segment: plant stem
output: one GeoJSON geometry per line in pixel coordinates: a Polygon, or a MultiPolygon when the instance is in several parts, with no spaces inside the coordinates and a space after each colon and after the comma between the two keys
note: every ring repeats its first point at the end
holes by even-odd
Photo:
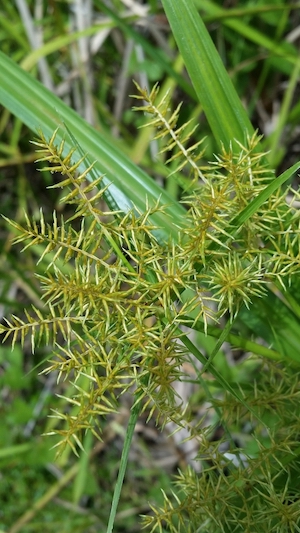
{"type": "Polygon", "coordinates": [[[120,467],[115,487],[114,492],[108,524],[107,528],[106,533],[112,533],[114,525],[117,508],[119,501],[122,487],[126,471],[128,460],[129,453],[134,432],[135,427],[138,419],[141,408],[141,402],[139,397],[130,410],[130,415],[126,435],[122,452],[120,463],[120,467]]]}

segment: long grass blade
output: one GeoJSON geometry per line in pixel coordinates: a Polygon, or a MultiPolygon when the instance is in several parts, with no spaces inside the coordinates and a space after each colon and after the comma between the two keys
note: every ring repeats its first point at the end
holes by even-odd
{"type": "Polygon", "coordinates": [[[120,209],[126,209],[126,198],[127,200],[127,209],[134,205],[142,211],[146,205],[155,205],[158,200],[166,206],[164,213],[159,212],[154,215],[152,220],[159,227],[165,236],[170,235],[176,239],[177,235],[177,229],[175,225],[185,214],[184,208],[176,202],[141,169],[137,166],[126,156],[118,145],[115,139],[105,132],[98,132],[75,112],[4,54],[0,52],[0,67],[1,71],[0,86],[0,103],[4,106],[35,132],[41,128],[45,136],[50,138],[57,127],[61,126],[56,134],[58,143],[65,138],[65,151],[70,151],[72,142],[65,130],[63,123],[67,125],[80,145],[83,151],[88,154],[90,160],[95,162],[94,168],[98,175],[105,175],[104,183],[111,183],[111,192],[119,203],[120,209]]]}
{"type": "Polygon", "coordinates": [[[189,0],[162,0],[163,5],[177,43],[199,100],[201,103],[217,143],[221,146],[222,142],[228,148],[231,140],[235,139],[244,144],[246,135],[253,135],[253,127],[234,88],[227,72],[204,24],[193,3],[189,0]]]}

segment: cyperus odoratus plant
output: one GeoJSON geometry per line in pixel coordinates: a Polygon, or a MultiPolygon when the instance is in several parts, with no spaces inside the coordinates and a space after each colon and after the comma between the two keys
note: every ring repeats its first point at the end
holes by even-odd
{"type": "MultiPolygon", "coordinates": [[[[163,425],[172,419],[176,424],[190,427],[191,433],[205,443],[205,460],[213,457],[214,467],[204,462],[205,475],[200,476],[189,470],[180,474],[177,481],[183,497],[175,496],[173,504],[167,496],[164,507],[145,519],[145,524],[160,532],[164,526],[174,531],[294,531],[300,515],[296,502],[299,492],[287,490],[288,479],[294,479],[297,470],[293,454],[299,455],[295,436],[299,430],[298,418],[294,416],[294,405],[299,393],[294,374],[278,370],[270,364],[273,387],[266,387],[264,380],[260,391],[254,384],[246,394],[226,380],[186,334],[186,326],[205,333],[217,330],[212,325],[227,315],[229,327],[243,306],[249,307],[272,292],[283,291],[299,271],[299,214],[293,203],[297,193],[286,203],[287,191],[273,186],[274,174],[264,165],[265,154],[258,153],[258,137],[254,136],[217,156],[213,162],[203,165],[199,143],[191,144],[192,129],[187,133],[187,124],[177,128],[178,110],[169,114],[170,103],[166,95],[159,103],[156,85],[150,94],[139,88],[139,97],[146,103],[140,109],[150,114],[149,123],[157,128],[157,139],[168,139],[163,149],[177,165],[173,172],[185,190],[186,219],[178,221],[177,239],[158,239],[160,228],[152,224],[152,215],[165,209],[158,201],[141,212],[136,207],[126,213],[105,206],[109,189],[100,176],[88,183],[87,178],[92,176],[92,166],[85,166],[84,158],[76,159],[76,146],[69,154],[64,154],[64,142],[57,147],[54,134],[48,142],[42,134],[36,144],[41,155],[40,161],[48,162],[50,171],[63,176],[54,186],[64,188],[66,192],[61,201],[74,205],[74,214],[67,222],[54,213],[52,224],[46,222],[42,211],[38,221],[27,218],[25,226],[9,221],[17,231],[15,243],[25,243],[24,249],[38,244],[43,250],[40,261],[49,254],[51,259],[44,275],[39,277],[43,290],[45,313],[33,307],[33,313],[26,311],[26,322],[13,315],[1,328],[4,338],[11,336],[13,345],[20,335],[22,343],[26,335],[30,334],[33,351],[37,342],[54,343],[53,356],[45,372],[57,371],[59,380],[69,378],[74,382],[74,395],[67,399],[78,413],[55,413],[63,422],[55,431],[61,438],[58,444],[62,450],[68,443],[76,453],[81,444],[81,433],[88,429],[101,438],[101,417],[118,411],[121,395],[128,390],[134,390],[135,407],[146,410],[163,425]],[[219,417],[227,428],[237,424],[240,416],[248,416],[257,432],[257,453],[245,464],[240,460],[224,474],[225,458],[206,439],[207,431],[191,424],[189,411],[178,400],[173,384],[184,377],[182,364],[191,353],[203,363],[216,389],[226,393],[218,402],[209,394],[219,417]],[[279,414],[272,428],[268,428],[269,442],[267,449],[260,443],[259,436],[264,429],[262,422],[270,406],[265,397],[270,394],[279,414]],[[80,375],[89,381],[84,389],[79,384],[80,375]],[[63,268],[66,263],[72,264],[72,269],[63,268]]],[[[281,354],[256,344],[257,352],[279,360],[281,354]]],[[[231,450],[239,458],[239,451],[231,450]]]]}

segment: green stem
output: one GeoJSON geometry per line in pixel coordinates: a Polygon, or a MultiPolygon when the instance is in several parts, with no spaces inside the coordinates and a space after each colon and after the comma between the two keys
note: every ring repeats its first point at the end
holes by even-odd
{"type": "Polygon", "coordinates": [[[220,373],[211,363],[200,351],[187,336],[182,334],[178,327],[178,332],[180,336],[182,342],[188,349],[204,366],[208,363],[210,363],[210,367],[209,371],[219,384],[223,390],[226,390],[240,402],[258,421],[265,425],[256,412],[252,408],[251,406],[246,403],[244,399],[231,385],[220,373]]]}
{"type": "Polygon", "coordinates": [[[120,467],[114,492],[108,524],[107,528],[106,533],[112,533],[113,529],[118,505],[128,462],[128,458],[130,449],[135,427],[140,413],[141,407],[141,401],[138,397],[131,409],[130,414],[126,435],[122,452],[120,463],[120,467]]]}
{"type": "MultiPolygon", "coordinates": [[[[280,361],[284,358],[280,353],[267,347],[239,336],[229,332],[227,339],[233,346],[241,348],[245,351],[251,352],[262,356],[274,361],[280,361]]],[[[186,316],[182,316],[182,323],[191,328],[197,331],[204,332],[204,321],[199,320],[195,323],[193,319],[186,316]]],[[[220,336],[220,328],[212,325],[207,325],[207,334],[212,337],[219,338],[220,336]]]]}

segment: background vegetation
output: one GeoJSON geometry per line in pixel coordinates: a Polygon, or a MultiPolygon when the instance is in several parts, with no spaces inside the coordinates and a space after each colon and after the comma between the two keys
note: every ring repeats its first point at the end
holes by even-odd
{"type": "MultiPolygon", "coordinates": [[[[138,93],[132,78],[142,87],[150,87],[159,81],[162,93],[169,89],[174,109],[182,101],[179,125],[193,118],[199,125],[192,138],[195,143],[205,138],[205,161],[211,161],[220,148],[210,119],[208,124],[185,69],[162,5],[158,0],[142,3],[131,1],[55,2],[47,3],[19,1],[14,4],[4,0],[0,12],[1,51],[40,80],[99,131],[109,144],[113,136],[115,146],[150,175],[154,183],[163,186],[169,199],[180,200],[185,183],[166,178],[175,167],[164,166],[167,155],[161,152],[161,140],[153,140],[153,128],[138,128],[146,122],[144,116],[131,110],[136,102],[130,95],[138,93]]],[[[63,531],[105,532],[130,408],[130,398],[124,397],[120,413],[107,419],[100,443],[89,433],[84,438],[85,453],[80,453],[79,461],[68,449],[56,460],[51,438],[40,436],[52,431],[56,423],[49,415],[51,409],[67,410],[65,398],[72,394],[72,386],[66,382],[56,385],[56,374],[40,374],[52,348],[39,346],[32,355],[30,337],[22,347],[16,342],[12,351],[8,340],[1,346],[0,507],[0,527],[4,532],[63,531]]],[[[254,128],[264,134],[260,150],[269,152],[268,162],[278,176],[299,161],[299,4],[271,1],[212,2],[195,0],[194,4],[199,11],[254,128]]],[[[243,384],[243,392],[252,391],[258,367],[273,378],[269,381],[262,380],[257,384],[268,395],[274,382],[276,410],[269,408],[264,414],[266,425],[273,427],[279,415],[288,427],[293,416],[284,420],[288,408],[293,413],[297,410],[298,388],[291,376],[297,374],[299,363],[299,311],[298,284],[296,280],[285,298],[284,306],[274,294],[250,311],[242,309],[231,333],[249,342],[260,341],[286,362],[281,367],[258,366],[257,353],[250,344],[233,349],[227,345],[221,346],[214,360],[215,367],[224,379],[243,384]],[[277,379],[293,361],[294,367],[285,379],[277,379]],[[285,401],[290,390],[289,403],[280,403],[281,397],[285,401]]],[[[168,495],[171,491],[171,474],[186,470],[193,454],[182,441],[166,437],[175,427],[167,427],[161,433],[152,421],[146,426],[147,411],[141,417],[135,434],[115,525],[115,532],[141,531],[139,515],[149,513],[149,505],[163,506],[162,488],[168,495]]],[[[53,209],[67,218],[73,214],[72,206],[60,202],[62,195],[61,189],[46,188],[54,183],[51,172],[37,172],[35,147],[30,143],[34,135],[22,122],[20,113],[15,117],[6,106],[1,109],[0,177],[2,214],[18,222],[24,221],[24,210],[37,220],[41,206],[47,221],[51,220],[53,209]]],[[[18,246],[12,247],[13,230],[3,219],[1,223],[0,293],[1,315],[7,317],[12,313],[24,319],[24,311],[32,302],[37,309],[42,309],[40,284],[33,274],[42,249],[37,246],[21,254],[18,246]]],[[[272,448],[267,435],[258,441],[250,437],[249,430],[238,422],[241,413],[236,405],[236,411],[226,413],[226,421],[232,424],[234,438],[247,454],[256,453],[262,444],[272,448]]],[[[181,393],[187,395],[194,419],[202,419],[208,405],[207,389],[195,387],[181,393]]],[[[213,429],[209,435],[210,442],[224,439],[224,426],[218,424],[215,412],[210,410],[204,423],[213,429]]],[[[198,333],[196,344],[209,355],[214,349],[216,340],[198,333]]],[[[50,260],[46,257],[38,264],[38,273],[43,276],[50,260]]],[[[38,103],[33,92],[24,95],[32,109],[38,103]]],[[[298,504],[289,493],[287,498],[292,513],[298,504]]],[[[292,487],[298,475],[296,468],[288,473],[292,487]]],[[[227,116],[228,129],[235,128],[234,114],[227,116]]],[[[292,531],[288,521],[275,531],[292,531]]],[[[47,135],[52,133],[47,124],[36,122],[36,128],[45,126],[47,135]]],[[[218,87],[212,85],[207,94],[208,100],[218,87]]],[[[293,450],[298,448],[295,428],[293,450]]],[[[84,146],[94,159],[92,147],[84,146]]],[[[293,187],[298,188],[297,177],[293,177],[293,187]]]]}

